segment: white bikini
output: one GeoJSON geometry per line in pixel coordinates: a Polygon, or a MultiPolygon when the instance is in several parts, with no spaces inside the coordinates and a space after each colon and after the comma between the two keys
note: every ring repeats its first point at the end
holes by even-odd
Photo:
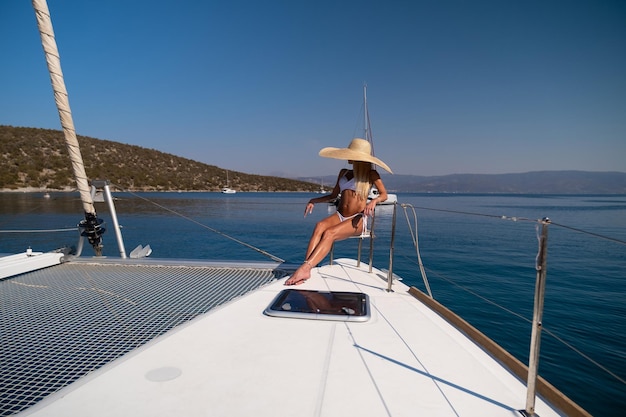
{"type": "MultiPolygon", "coordinates": [[[[356,182],[354,177],[348,180],[347,177],[348,170],[339,179],[338,184],[341,192],[348,190],[356,191],[356,182]]],[[[362,225],[362,230],[361,235],[367,234],[367,216],[365,216],[363,212],[357,213],[351,216],[344,216],[337,211],[336,213],[339,217],[342,222],[352,219],[358,216],[362,216],[363,220],[362,225]]]]}

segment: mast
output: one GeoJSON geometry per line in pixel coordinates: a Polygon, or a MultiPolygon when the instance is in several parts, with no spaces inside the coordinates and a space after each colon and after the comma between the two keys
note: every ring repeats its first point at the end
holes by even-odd
{"type": "Polygon", "coordinates": [[[367,84],[364,84],[363,88],[364,106],[364,138],[370,143],[372,151],[372,155],[375,155],[374,152],[373,134],[372,133],[369,115],[367,103],[367,84]]]}
{"type": "Polygon", "coordinates": [[[80,227],[84,229],[82,235],[88,238],[98,256],[102,254],[102,234],[104,230],[101,219],[98,219],[91,195],[90,188],[84,166],[72,118],[67,91],[64,83],[59,54],[55,38],[50,15],[46,0],[31,0],[34,9],[50,76],[55,100],[59,115],[78,190],[81,198],[86,219],[80,222],[80,227]]]}

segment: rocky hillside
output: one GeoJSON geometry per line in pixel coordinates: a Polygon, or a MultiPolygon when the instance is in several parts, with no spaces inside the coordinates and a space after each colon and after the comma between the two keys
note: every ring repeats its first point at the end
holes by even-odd
{"type": "MultiPolygon", "coordinates": [[[[151,149],[83,136],[78,136],[87,175],[89,179],[109,179],[111,183],[128,190],[139,191],[163,191],[178,190],[219,191],[226,183],[226,172],[223,168],[198,162],[151,149]]],[[[61,190],[76,187],[62,131],[44,129],[6,126],[0,125],[0,189],[41,188],[53,190],[61,190]]],[[[319,189],[319,184],[284,178],[245,174],[241,172],[229,171],[229,182],[231,188],[241,191],[315,191],[319,189]]]]}

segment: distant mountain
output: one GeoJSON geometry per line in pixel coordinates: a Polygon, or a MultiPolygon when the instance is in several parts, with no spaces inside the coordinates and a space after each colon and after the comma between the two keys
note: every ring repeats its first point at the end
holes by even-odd
{"type": "MultiPolygon", "coordinates": [[[[139,191],[173,191],[177,190],[218,191],[226,185],[227,174],[225,169],[150,149],[82,136],[78,136],[87,175],[90,179],[108,179],[114,184],[128,190],[139,191]]],[[[76,186],[62,131],[45,129],[5,126],[0,125],[0,189],[20,189],[24,188],[58,190],[72,189],[76,186]]],[[[256,175],[233,171],[229,171],[230,188],[241,191],[319,191],[319,184],[298,180],[277,177],[256,175]]]]}
{"type": "MultiPolygon", "coordinates": [[[[381,173],[382,178],[388,191],[399,193],[405,192],[442,193],[496,193],[519,194],[626,194],[626,173],[618,172],[557,171],[538,171],[536,172],[501,174],[455,174],[439,176],[392,175],[381,173]]],[[[330,187],[336,180],[336,176],[325,176],[322,182],[330,187]]],[[[298,178],[307,181],[320,181],[320,178],[298,178]]]]}
{"type": "MultiPolygon", "coordinates": [[[[226,183],[226,169],[142,147],[82,136],[78,136],[88,177],[92,179],[106,179],[125,189],[137,191],[219,191],[226,183]]],[[[408,192],[455,193],[589,194],[626,194],[626,173],[613,172],[557,171],[542,171],[514,174],[456,174],[441,176],[390,175],[381,173],[388,190],[398,193],[408,192]]],[[[20,189],[24,188],[58,190],[72,189],[75,185],[62,131],[56,130],[6,126],[0,125],[0,189],[20,189]]],[[[242,191],[319,191],[321,179],[328,189],[336,180],[336,175],[291,179],[229,171],[230,187],[242,191]]]]}

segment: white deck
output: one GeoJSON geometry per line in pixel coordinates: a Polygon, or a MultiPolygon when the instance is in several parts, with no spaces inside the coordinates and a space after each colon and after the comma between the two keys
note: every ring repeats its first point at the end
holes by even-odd
{"type": "MultiPolygon", "coordinates": [[[[262,312],[284,286],[281,279],[197,318],[83,378],[25,411],[23,415],[46,416],[301,416],[520,416],[516,410],[525,408],[526,390],[524,384],[503,368],[480,348],[408,293],[405,285],[396,282],[392,294],[385,291],[387,285],[380,270],[368,275],[365,266],[357,270],[353,261],[341,260],[332,265],[314,269],[312,278],[297,289],[317,289],[368,293],[373,315],[368,322],[356,323],[268,317],[262,312]]],[[[537,398],[536,411],[542,417],[559,416],[537,398]]]]}
{"type": "Polygon", "coordinates": [[[0,264],[0,279],[24,273],[30,271],[41,269],[60,264],[64,253],[53,252],[45,253],[32,251],[29,253],[23,253],[4,256],[1,256],[2,260],[0,264]]]}

